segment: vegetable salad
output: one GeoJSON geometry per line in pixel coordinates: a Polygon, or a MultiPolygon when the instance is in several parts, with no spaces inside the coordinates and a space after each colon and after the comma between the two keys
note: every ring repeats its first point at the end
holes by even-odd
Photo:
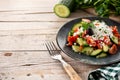
{"type": "Polygon", "coordinates": [[[68,41],[67,46],[73,47],[72,48],[74,52],[76,52],[85,54],[89,56],[92,56],[98,58],[107,57],[105,56],[116,54],[118,49],[118,47],[120,44],[120,35],[118,31],[117,26],[109,26],[103,21],[96,20],[92,21],[88,19],[82,19],[82,21],[78,23],[74,24],[74,25],[69,33],[67,39],[67,43],[68,41]]]}

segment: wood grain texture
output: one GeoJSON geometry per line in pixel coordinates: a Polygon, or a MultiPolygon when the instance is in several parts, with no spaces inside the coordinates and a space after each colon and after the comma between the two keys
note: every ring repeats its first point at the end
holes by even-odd
{"type": "MultiPolygon", "coordinates": [[[[7,80],[11,79],[9,78],[14,78],[16,80],[20,79],[18,78],[24,79],[24,78],[28,80],[27,78],[28,76],[26,75],[31,74],[31,78],[33,78],[30,80],[39,79],[40,77],[40,80],[41,80],[41,75],[42,76],[44,76],[44,78],[42,77],[42,80],[49,80],[47,79],[51,80],[53,79],[58,80],[60,79],[69,80],[68,76],[62,67],[61,63],[55,60],[51,59],[50,55],[49,55],[48,51],[40,51],[34,52],[35,51],[31,52],[8,52],[13,54],[10,56],[9,57],[4,55],[6,52],[1,52],[0,55],[0,69],[1,67],[0,71],[0,75],[4,78],[2,79],[4,80],[5,77],[7,77],[7,80]]],[[[89,71],[95,69],[96,69],[97,66],[91,66],[84,64],[83,64],[78,61],[73,60],[68,57],[64,54],[62,54],[65,59],[68,63],[72,65],[72,66],[83,79],[87,76],[89,71]]]]}
{"type": "MultiPolygon", "coordinates": [[[[71,14],[72,15],[68,18],[60,18],[56,16],[53,12],[53,6],[59,1],[57,0],[0,0],[0,80],[70,80],[67,74],[62,67],[61,63],[52,59],[51,58],[45,46],[44,45],[44,41],[46,40],[50,40],[55,42],[57,32],[62,26],[62,25],[71,20],[76,18],[83,17],[87,17],[94,16],[94,15],[87,13],[82,10],[79,10],[71,14]]],[[[75,70],[78,74],[78,75],[82,77],[83,80],[87,80],[87,76],[89,72],[102,66],[95,66],[84,64],[78,61],[72,59],[63,53],[62,54],[62,55],[66,62],[68,62],[75,70]]]]}

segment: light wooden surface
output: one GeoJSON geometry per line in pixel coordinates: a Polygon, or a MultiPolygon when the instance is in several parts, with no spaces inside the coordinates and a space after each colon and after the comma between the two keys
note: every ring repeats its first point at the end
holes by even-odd
{"type": "MultiPolygon", "coordinates": [[[[70,80],[68,76],[62,67],[61,63],[52,59],[51,58],[46,48],[43,44],[44,41],[47,40],[55,41],[56,37],[56,35],[61,26],[68,21],[80,17],[95,16],[93,15],[85,12],[81,10],[79,10],[74,13],[68,18],[60,18],[56,16],[53,12],[53,6],[59,1],[57,0],[0,0],[0,80],[70,80]]],[[[63,53],[62,52],[63,57],[76,71],[82,78],[83,80],[87,80],[87,76],[89,72],[97,68],[102,67],[100,66],[95,66],[84,64],[78,61],[76,61],[67,56],[63,53]]]]}

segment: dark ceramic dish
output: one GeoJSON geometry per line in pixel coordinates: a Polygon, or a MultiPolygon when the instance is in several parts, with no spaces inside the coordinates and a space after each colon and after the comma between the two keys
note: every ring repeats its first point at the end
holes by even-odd
{"type": "MultiPolygon", "coordinates": [[[[114,55],[110,55],[104,58],[96,59],[98,58],[88,56],[83,54],[79,54],[74,52],[71,47],[66,46],[67,42],[67,40],[68,32],[70,31],[74,24],[80,22],[82,18],[77,18],[79,19],[75,19],[66,23],[67,24],[64,24],[58,32],[56,39],[56,41],[60,49],[67,55],[72,58],[76,60],[79,60],[81,62],[93,65],[106,65],[111,64],[117,62],[119,62],[120,60],[120,49],[118,49],[118,52],[114,55]]],[[[114,21],[107,18],[93,17],[82,17],[85,18],[92,20],[102,20],[106,22],[107,24],[107,25],[111,26],[115,26],[115,24],[118,28],[119,33],[120,31],[120,23],[118,23],[114,21]]]]}

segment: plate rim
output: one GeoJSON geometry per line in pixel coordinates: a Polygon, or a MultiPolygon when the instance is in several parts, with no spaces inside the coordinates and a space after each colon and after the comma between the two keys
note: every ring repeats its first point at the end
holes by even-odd
{"type": "Polygon", "coordinates": [[[60,31],[64,26],[70,22],[74,21],[78,19],[87,18],[96,18],[105,19],[109,19],[109,20],[114,22],[120,24],[120,23],[108,18],[98,17],[94,16],[96,17],[81,17],[70,20],[65,23],[60,27],[56,36],[56,42],[61,51],[69,57],[82,63],[90,65],[96,65],[94,66],[99,65],[107,65],[115,63],[118,63],[120,60],[120,59],[118,59],[114,61],[112,61],[108,63],[101,63],[103,64],[99,63],[97,64],[86,62],[81,61],[81,59],[74,58],[62,49],[59,44],[58,39],[59,35],[58,37],[60,31]]]}

